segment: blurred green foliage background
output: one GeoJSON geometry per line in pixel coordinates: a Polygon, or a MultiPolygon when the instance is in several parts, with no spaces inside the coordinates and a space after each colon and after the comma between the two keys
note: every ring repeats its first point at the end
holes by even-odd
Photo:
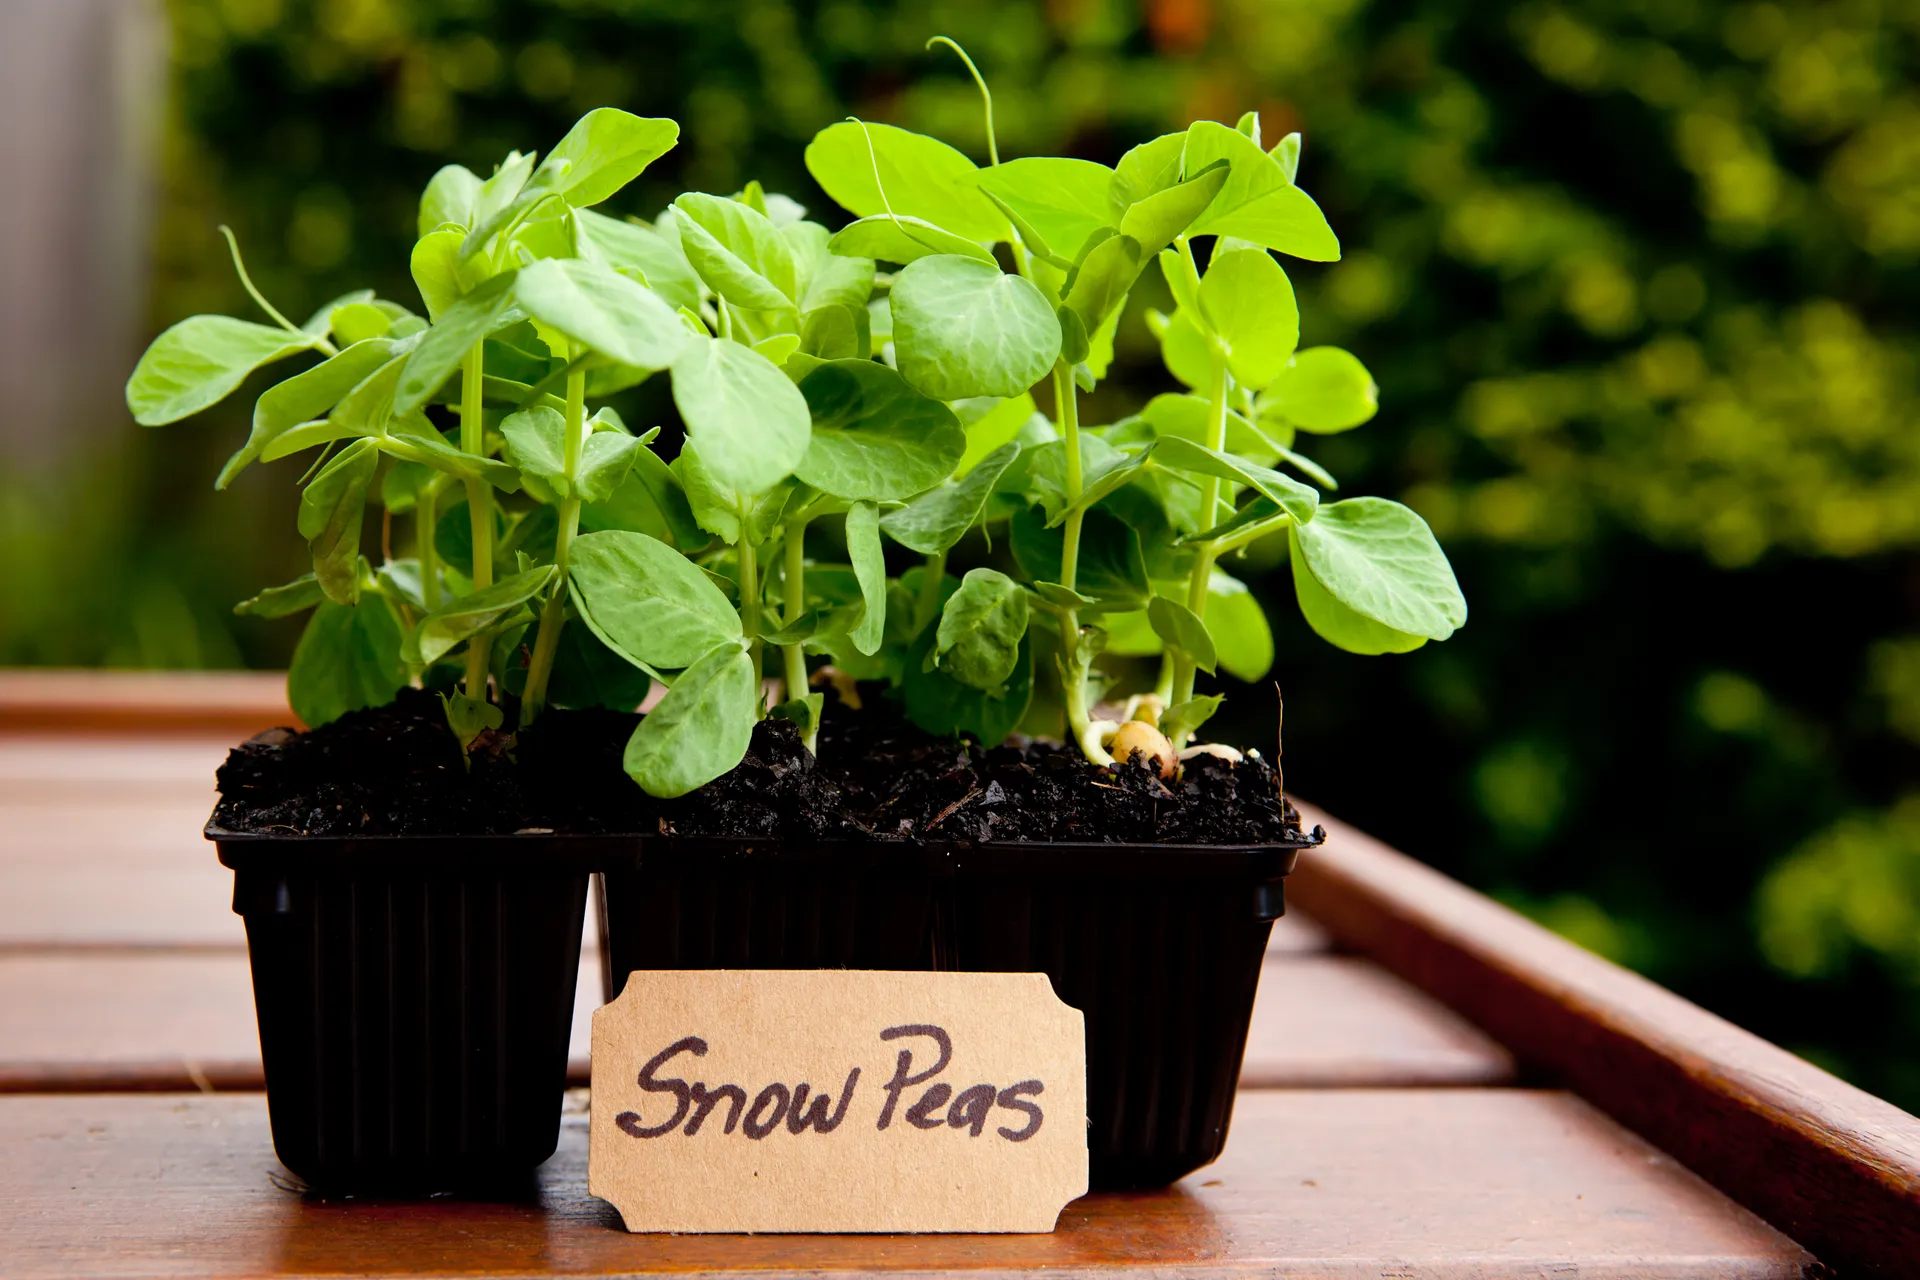
{"type": "MultiPolygon", "coordinates": [[[[973,0],[926,4],[709,0],[169,0],[171,77],[150,318],[153,331],[193,311],[247,312],[213,225],[233,224],[264,290],[291,314],[362,284],[410,299],[406,265],[418,189],[448,159],[485,171],[510,147],[544,148],[584,109],[607,104],[682,121],[682,145],[648,173],[619,211],[650,214],[683,188],[730,192],[753,176],[838,220],[800,164],[812,132],[851,113],[935,133],[985,160],[978,100],[954,60],[922,50],[934,32],[962,40],[994,84],[1003,156],[1057,152],[1106,161],[1153,134],[1257,107],[1269,137],[1304,130],[1303,184],[1323,204],[1347,251],[1338,265],[1287,264],[1302,298],[1303,340],[1351,347],[1382,384],[1382,415],[1364,430],[1317,442],[1316,455],[1358,492],[1398,496],[1426,515],[1451,551],[1474,613],[1459,637],[1399,659],[1349,657],[1307,635],[1275,557],[1240,566],[1275,617],[1293,788],[1543,921],[1909,1108],[1920,1108],[1920,0],[1779,4],[1690,0],[973,0]]],[[[7,565],[0,662],[177,666],[284,664],[299,624],[232,618],[230,603],[305,567],[292,527],[292,464],[257,469],[216,500],[210,478],[245,429],[245,395],[195,424],[152,434],[127,426],[78,484],[0,487],[0,550],[7,565]]],[[[1166,302],[1143,287],[1120,334],[1121,363],[1083,420],[1109,421],[1169,386],[1138,312],[1166,302]]],[[[1242,688],[1223,737],[1259,742],[1274,732],[1271,694],[1242,688]]]]}

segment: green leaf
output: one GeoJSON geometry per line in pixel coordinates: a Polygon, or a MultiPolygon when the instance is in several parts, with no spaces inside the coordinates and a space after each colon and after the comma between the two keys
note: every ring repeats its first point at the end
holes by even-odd
{"type": "Polygon", "coordinates": [[[1282,513],[1280,507],[1264,495],[1256,493],[1228,519],[1218,524],[1185,536],[1183,542],[1205,542],[1228,536],[1241,530],[1272,519],[1282,513]]]}
{"type": "Polygon", "coordinates": [[[773,630],[763,630],[760,637],[766,644],[783,646],[799,644],[812,639],[820,632],[823,616],[819,610],[808,610],[792,622],[782,622],[773,630]]]}
{"type": "Polygon", "coordinates": [[[1024,217],[993,192],[987,190],[986,195],[1012,226],[1018,244],[1024,245],[1030,256],[1038,262],[1060,270],[1071,268],[1071,261],[1054,250],[1045,237],[1024,217]]]}
{"type": "Polygon", "coordinates": [[[1030,392],[1007,398],[989,397],[954,402],[951,406],[966,429],[967,449],[956,469],[957,477],[968,474],[985,459],[1016,438],[1028,421],[1036,416],[1037,410],[1030,392]]]}
{"type": "Polygon", "coordinates": [[[1296,131],[1285,136],[1269,151],[1269,155],[1279,166],[1290,182],[1297,180],[1297,170],[1302,148],[1302,135],[1296,131]]]}
{"type": "Polygon", "coordinates": [[[1346,651],[1366,655],[1411,652],[1427,643],[1426,637],[1400,631],[1360,614],[1338,600],[1319,582],[1305,562],[1298,541],[1289,536],[1290,552],[1296,596],[1303,615],[1312,629],[1325,640],[1346,651]]]}
{"type": "Polygon", "coordinates": [[[1194,732],[1210,719],[1224,700],[1220,694],[1194,698],[1168,707],[1159,717],[1159,728],[1169,739],[1177,740],[1194,732]]]}
{"type": "Polygon", "coordinates": [[[1120,233],[1138,242],[1142,259],[1159,253],[1194,222],[1216,197],[1227,182],[1229,171],[1224,163],[1193,172],[1184,181],[1142,198],[1128,208],[1119,225],[1120,233]]]}
{"type": "Polygon", "coordinates": [[[1210,385],[1212,357],[1206,337],[1192,318],[1192,313],[1183,307],[1168,316],[1151,309],[1145,314],[1149,331],[1159,341],[1162,359],[1168,371],[1189,388],[1203,391],[1210,385]]]}
{"type": "Polygon", "coordinates": [[[374,290],[364,289],[352,291],[331,300],[316,310],[301,327],[302,332],[313,338],[325,338],[332,332],[333,319],[336,312],[347,306],[359,303],[371,303],[375,301],[374,290]]]}
{"type": "Polygon", "coordinates": [[[404,415],[424,405],[459,367],[472,347],[495,329],[502,327],[512,306],[516,272],[507,272],[489,279],[446,309],[412,350],[394,393],[393,412],[404,415]]]}
{"type": "Polygon", "coordinates": [[[802,340],[799,335],[791,333],[778,333],[753,343],[752,349],[763,356],[771,363],[784,369],[787,361],[798,351],[802,340]]]}
{"type": "Polygon", "coordinates": [[[692,338],[674,309],[644,286],[604,265],[581,259],[542,259],[521,270],[514,291],[515,299],[530,316],[623,365],[655,371],[669,367],[692,338]]]}
{"type": "Polygon", "coordinates": [[[352,710],[386,704],[409,682],[409,671],[400,656],[401,626],[390,602],[369,592],[353,607],[322,600],[306,626],[289,665],[287,690],[290,707],[301,722],[314,729],[352,710]]]}
{"type": "Polygon", "coordinates": [[[313,347],[313,340],[302,334],[223,316],[203,315],[185,319],[162,333],[144,352],[126,386],[126,402],[137,423],[144,426],[162,425],[183,419],[225,398],[256,368],[313,347]]]}
{"type": "Polygon", "coordinates": [[[317,606],[326,598],[314,573],[309,573],[289,583],[266,589],[234,606],[233,612],[237,615],[267,618],[279,618],[317,606]]]}
{"type": "Polygon", "coordinates": [[[947,479],[966,450],[966,437],[953,413],[944,403],[916,392],[897,372],[870,360],[842,360],[823,363],[799,383],[812,415],[811,441],[795,473],[800,479],[827,494],[848,500],[889,501],[905,499],[947,479]]]}
{"type": "Polygon", "coordinates": [[[339,604],[352,604],[359,595],[359,546],[367,491],[378,465],[379,453],[374,441],[362,440],[342,451],[319,472],[303,493],[299,509],[298,531],[308,542],[320,586],[327,597],[339,604]]]}
{"type": "Polygon", "coordinates": [[[895,541],[926,556],[949,551],[979,519],[995,486],[1021,450],[1017,444],[1008,443],[995,450],[963,477],[924,492],[908,504],[881,517],[880,526],[895,541]]]}
{"type": "MultiPolygon", "coordinates": [[[[1148,402],[1137,416],[1152,427],[1155,439],[1180,438],[1204,446],[1210,438],[1212,407],[1208,401],[1198,396],[1163,392],[1148,402]]],[[[1271,466],[1279,457],[1278,447],[1239,413],[1229,410],[1226,416],[1225,452],[1262,466],[1271,466]]]]}
{"type": "Polygon", "coordinates": [[[858,652],[870,656],[878,650],[884,635],[886,615],[886,574],[876,508],[869,502],[857,502],[847,511],[845,530],[849,559],[859,584],[865,609],[861,619],[849,632],[849,638],[858,652]]]}
{"type": "Polygon", "coordinates": [[[333,329],[340,345],[347,346],[367,340],[386,336],[391,326],[391,320],[384,311],[369,303],[354,303],[339,308],[333,315],[333,329]]]}
{"type": "Polygon", "coordinates": [[[1242,133],[1217,122],[1197,121],[1188,130],[1183,162],[1186,173],[1196,173],[1223,158],[1232,166],[1226,183],[1209,207],[1188,229],[1190,235],[1211,234],[1236,237],[1310,261],[1335,261],[1341,256],[1338,242],[1317,205],[1289,179],[1282,167],[1242,133]]]}
{"type": "MultiPolygon", "coordinates": [[[[516,492],[519,487],[519,474],[512,466],[494,459],[468,453],[450,444],[421,417],[393,423],[389,434],[377,440],[381,450],[398,459],[426,465],[456,478],[482,480],[503,492],[516,492]]],[[[297,434],[290,432],[281,438],[282,443],[297,434]]]]}
{"type": "Polygon", "coordinates": [[[1002,199],[1054,248],[1072,255],[1094,230],[1112,225],[1113,220],[1106,196],[1115,172],[1105,166],[1086,160],[1062,158],[1030,158],[1013,160],[978,172],[977,185],[1002,199]]]}
{"type": "Polygon", "coordinates": [[[583,508],[582,523],[589,530],[629,530],[663,536],[682,552],[697,550],[709,540],[695,519],[685,489],[670,467],[643,444],[634,454],[626,479],[606,498],[583,508]]]}
{"type": "Polygon", "coordinates": [[[1209,631],[1214,638],[1220,667],[1236,679],[1250,683],[1263,679],[1271,670],[1274,659],[1274,644],[1270,625],[1260,604],[1243,583],[1216,568],[1210,577],[1207,615],[1210,620],[1209,631]]]}
{"type": "MultiPolygon", "coordinates": [[[[1066,447],[1064,441],[1054,441],[1026,449],[1023,455],[1024,481],[1017,475],[1009,479],[1020,484],[1022,491],[1045,508],[1049,528],[1058,523],[1068,509],[1066,489],[1066,447]]],[[[1083,433],[1080,443],[1083,485],[1090,484],[1112,471],[1127,465],[1129,457],[1095,434],[1083,433]]]]}
{"type": "Polygon", "coordinates": [[[1031,640],[1022,637],[1012,669],[1002,688],[990,692],[965,684],[943,671],[927,668],[927,656],[936,641],[935,629],[930,627],[912,644],[903,663],[902,692],[906,714],[921,730],[938,735],[971,734],[987,747],[997,746],[1020,724],[1033,700],[1031,640]]]}
{"type": "Polygon", "coordinates": [[[891,293],[893,336],[900,373],[917,389],[942,401],[987,395],[1008,397],[1022,394],[1046,376],[1060,353],[1061,335],[1053,309],[1037,287],[1022,278],[1002,273],[997,266],[957,255],[935,255],[909,264],[896,276],[891,293]]]}
{"type": "MultiPolygon", "coordinates": [[[[576,479],[579,499],[588,503],[605,501],[624,484],[634,464],[645,451],[643,438],[631,436],[623,432],[596,432],[584,441],[576,479]]],[[[650,435],[658,433],[658,428],[654,428],[650,435]]]]}
{"type": "Polygon", "coordinates": [[[1199,669],[1211,673],[1215,671],[1217,663],[1215,644],[1206,623],[1183,603],[1156,594],[1148,603],[1147,614],[1150,625],[1166,644],[1184,652],[1199,669]]]}
{"type": "Polygon", "coordinates": [[[386,363],[395,344],[378,337],[349,346],[336,355],[269,388],[255,403],[251,430],[247,443],[228,460],[216,481],[215,489],[224,490],[245,467],[259,458],[266,446],[293,427],[322,415],[373,372],[386,363]]]}
{"type": "Polygon", "coordinates": [[[694,338],[673,364],[672,393],[691,439],[698,442],[702,464],[718,484],[742,494],[760,493],[792,473],[807,452],[812,423],[805,396],[777,366],[747,347],[731,340],[694,338]]]}
{"type": "Polygon", "coordinates": [[[1299,317],[1293,289],[1283,268],[1264,250],[1237,250],[1215,255],[1200,285],[1199,302],[1212,330],[1228,345],[1228,368],[1242,385],[1257,390],[1265,387],[1280,374],[1294,354],[1299,338],[1299,317]]]}
{"type": "Polygon", "coordinates": [[[1175,185],[1180,179],[1187,138],[1186,133],[1172,133],[1136,146],[1123,155],[1110,182],[1107,199],[1110,224],[1117,227],[1133,204],[1175,185]]]}
{"type": "Polygon", "coordinates": [[[749,747],[759,707],[760,683],[750,658],[738,638],[714,646],[675,679],[663,700],[643,718],[626,747],[623,768],[649,795],[664,799],[684,795],[723,775],[738,765],[749,747]]]}
{"type": "MultiPolygon", "coordinates": [[[[1144,607],[1151,594],[1139,533],[1104,511],[1096,509],[1087,512],[1082,527],[1074,589],[1097,600],[1104,609],[1119,610],[1144,607]]],[[[1028,581],[1058,583],[1062,576],[1062,532],[1045,528],[1043,516],[1030,507],[1013,515],[1009,539],[1013,556],[1028,581]]]]}
{"type": "MultiPolygon", "coordinates": [[[[865,316],[865,308],[855,309],[840,305],[828,305],[806,313],[799,341],[801,351],[818,360],[861,358],[860,325],[865,316]]],[[[804,376],[804,372],[799,372],[791,357],[781,365],[790,376],[804,376]]]]}
{"type": "Polygon", "coordinates": [[[1370,374],[1358,359],[1340,348],[1321,346],[1299,351],[1268,387],[1256,406],[1263,418],[1271,415],[1303,431],[1318,434],[1333,434],[1353,428],[1371,419],[1378,410],[1377,388],[1370,374]]]}
{"type": "Polygon", "coordinates": [[[614,652],[587,626],[567,626],[561,632],[550,679],[549,696],[554,705],[576,708],[603,708],[624,712],[634,711],[650,691],[652,676],[614,652]]]}
{"type": "Polygon", "coordinates": [[[447,726],[464,751],[468,751],[483,732],[500,729],[504,723],[504,711],[483,698],[443,692],[439,696],[447,726]]]}
{"type": "Polygon", "coordinates": [[[412,249],[409,262],[411,276],[426,308],[429,318],[436,321],[468,291],[483,281],[484,266],[470,265],[459,255],[464,236],[461,231],[449,227],[434,231],[422,237],[412,249]]]}
{"type": "Polygon", "coordinates": [[[1063,303],[1079,315],[1090,332],[1099,328],[1120,308],[1142,268],[1141,244],[1130,236],[1114,234],[1093,246],[1075,272],[1063,303]]]}
{"type": "Polygon", "coordinates": [[[641,533],[609,531],[577,537],[571,550],[569,578],[572,599],[583,620],[604,643],[631,662],[648,668],[669,669],[687,666],[718,644],[741,635],[740,618],[724,595],[697,566],[669,545],[641,533]]]}
{"type": "MultiPolygon", "coordinates": [[[[1467,607],[1450,566],[1424,520],[1406,506],[1382,498],[1364,497],[1323,505],[1310,523],[1295,526],[1291,539],[1297,557],[1327,594],[1357,614],[1406,635],[1444,641],[1467,620],[1467,607]]],[[[1300,573],[1296,572],[1296,593],[1301,593],[1300,573]]]]}
{"type": "Polygon", "coordinates": [[[416,223],[416,236],[425,237],[444,224],[455,224],[465,228],[471,221],[483,180],[463,165],[449,164],[437,171],[426,187],[420,200],[416,223]]]}
{"type": "Polygon", "coordinates": [[[992,569],[976,568],[966,574],[958,590],[948,599],[941,614],[931,659],[933,665],[962,683],[987,692],[999,691],[1012,675],[1027,628],[1029,613],[1027,593],[1008,576],[992,569]]]}
{"type": "Polygon", "coordinates": [[[797,268],[786,240],[769,219],[742,202],[699,193],[688,193],[674,201],[681,246],[692,265],[712,290],[730,303],[749,310],[776,310],[796,306],[799,296],[797,268]]]}
{"type": "Polygon", "coordinates": [[[470,233],[457,252],[462,260],[471,256],[517,213],[526,207],[517,200],[533,171],[536,158],[535,154],[512,151],[484,181],[475,197],[472,217],[467,226],[470,233]]]}
{"type": "Polygon", "coordinates": [[[538,489],[530,485],[528,491],[548,502],[567,496],[569,487],[565,469],[565,420],[561,412],[543,406],[509,415],[501,424],[504,458],[520,471],[524,482],[538,482],[538,489]]]}
{"type": "Polygon", "coordinates": [[[527,184],[527,193],[550,192],[562,196],[570,206],[581,208],[599,204],[618,192],[676,144],[680,126],[671,119],[642,117],[617,109],[604,107],[586,112],[553,149],[527,184]]]}
{"type": "Polygon", "coordinates": [[[825,308],[864,309],[872,294],[875,275],[874,261],[863,255],[837,255],[830,249],[831,235],[825,227],[811,221],[796,221],[780,226],[779,233],[791,251],[796,269],[798,306],[804,315],[825,308]]]}
{"type": "MultiPolygon", "coordinates": [[[[508,201],[483,197],[476,201],[475,225],[462,249],[463,258],[480,250],[493,235],[544,200],[558,199],[575,209],[601,203],[630,182],[677,142],[678,125],[671,120],[642,118],[613,108],[598,108],[583,116],[508,201]]],[[[530,165],[532,158],[515,154],[501,172],[530,165]]]]}
{"type": "Polygon", "coordinates": [[[1070,365],[1076,365],[1085,360],[1092,350],[1086,325],[1077,312],[1064,304],[1056,310],[1056,318],[1060,324],[1062,336],[1062,348],[1060,358],[1070,365]]]}
{"type": "Polygon", "coordinates": [[[406,657],[416,665],[430,665],[465,641],[503,625],[546,587],[555,574],[552,565],[545,565],[500,579],[491,585],[447,602],[421,619],[407,639],[406,657]]]}
{"type": "MultiPolygon", "coordinates": [[[[677,242],[646,226],[583,209],[573,213],[578,235],[611,268],[645,284],[672,308],[697,309],[703,293],[702,283],[677,242]]],[[[591,256],[583,249],[581,257],[591,256]]]]}
{"type": "Polygon", "coordinates": [[[1079,498],[1064,504],[1048,521],[1049,528],[1063,523],[1073,511],[1085,511],[1101,502],[1132,480],[1150,462],[1153,446],[1136,454],[1125,455],[1096,474],[1089,471],[1085,477],[1085,486],[1079,498]]]}
{"type": "Polygon", "coordinates": [[[682,487],[692,516],[699,528],[731,545],[737,543],[742,535],[741,503],[745,500],[735,491],[719,484],[701,460],[699,447],[693,440],[687,440],[669,468],[682,487]]]}
{"type": "Polygon", "coordinates": [[[1177,437],[1161,439],[1155,454],[1155,464],[1175,471],[1217,477],[1236,484],[1251,486],[1275,502],[1300,524],[1312,520],[1318,503],[1318,494],[1312,488],[1281,473],[1177,437]]]}
{"type": "Polygon", "coordinates": [[[795,724],[804,738],[815,733],[820,723],[824,706],[824,693],[815,692],[787,700],[773,707],[769,712],[769,717],[787,720],[795,724]]]}
{"type": "Polygon", "coordinates": [[[833,254],[904,264],[929,256],[941,254],[966,256],[990,263],[995,261],[987,248],[921,219],[905,216],[896,219],[883,214],[854,221],[832,236],[828,246],[833,254]]]}
{"type": "MultiPolygon", "coordinates": [[[[1032,583],[1032,591],[1044,605],[1060,610],[1080,610],[1099,604],[1098,600],[1054,582],[1043,581],[1032,583]]],[[[1158,652],[1157,646],[1152,652],[1158,652]]]]}
{"type": "Polygon", "coordinates": [[[586,112],[553,149],[525,187],[528,193],[550,192],[562,196],[571,207],[580,208],[599,204],[618,192],[676,144],[680,126],[671,119],[642,117],[617,109],[604,107],[586,112]]]}
{"type": "Polygon", "coordinates": [[[963,154],[938,140],[887,125],[841,122],[820,131],[805,150],[805,165],[827,194],[855,216],[866,217],[889,213],[922,218],[974,242],[989,243],[1007,237],[1007,222],[975,186],[978,167],[963,154]],[[886,199],[875,181],[875,163],[886,199]]]}

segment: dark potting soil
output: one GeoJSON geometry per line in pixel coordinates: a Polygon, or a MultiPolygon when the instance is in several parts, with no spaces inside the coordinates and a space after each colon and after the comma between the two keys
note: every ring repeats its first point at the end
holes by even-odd
{"type": "Polygon", "coordinates": [[[498,749],[475,751],[467,768],[435,694],[409,688],[388,706],[355,711],[312,732],[273,731],[234,749],[220,769],[216,825],[232,831],[330,836],[410,834],[501,834],[527,830],[699,836],[1231,844],[1265,844],[1299,836],[1299,815],[1280,793],[1280,778],[1269,762],[1252,755],[1236,765],[1208,755],[1188,760],[1179,779],[1165,783],[1142,763],[1094,767],[1068,746],[1017,737],[997,748],[929,735],[906,722],[880,697],[867,697],[857,712],[838,703],[830,691],[816,756],[806,751],[793,724],[778,719],[759,724],[745,759],[730,773],[684,797],[663,801],[647,796],[622,770],[623,752],[640,716],[609,711],[554,710],[498,749]]]}

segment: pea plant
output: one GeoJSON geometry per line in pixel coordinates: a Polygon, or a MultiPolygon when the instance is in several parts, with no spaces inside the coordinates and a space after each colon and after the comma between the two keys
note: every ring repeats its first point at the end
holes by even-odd
{"type": "Polygon", "coordinates": [[[988,88],[967,59],[986,106],[989,166],[923,134],[850,119],[821,131],[805,151],[808,170],[853,219],[835,232],[756,183],[730,196],[684,193],[650,222],[596,211],[676,143],[676,124],[603,108],[584,116],[545,158],[513,152],[485,179],[457,165],[435,174],[422,197],[410,268],[424,314],[364,290],[335,300],[296,326],[257,291],[228,232],[238,278],[271,323],[195,315],[156,338],[127,383],[128,406],[142,425],[173,423],[221,401],[263,366],[307,356],[307,366],[258,395],[248,437],[215,481],[223,489],[246,467],[312,452],[297,511],[313,572],[236,606],[259,617],[313,610],[289,670],[293,710],[314,727],[415,683],[440,691],[450,729],[469,750],[498,749],[552,706],[633,708],[657,680],[666,693],[633,733],[624,766],[649,794],[680,796],[732,769],[766,716],[790,719],[812,749],[822,711],[809,659],[888,685],[922,728],[998,742],[1018,727],[1061,726],[1096,765],[1138,740],[1096,713],[1101,652],[1162,655],[1159,687],[1130,701],[1127,717],[1182,749],[1220,702],[1194,688],[1199,671],[1259,678],[1272,660],[1267,619],[1218,562],[1258,539],[1286,536],[1303,617],[1334,644],[1359,653],[1402,652],[1457,629],[1466,609],[1443,555],[1417,514],[1380,498],[1321,501],[1334,479],[1293,449],[1300,435],[1348,430],[1374,414],[1373,380],[1347,352],[1299,346],[1295,296],[1274,251],[1319,261],[1338,257],[1338,241],[1295,180],[1299,135],[1262,150],[1257,119],[1196,125],[1134,148],[1114,168],[1069,158],[998,159],[988,88]],[[1125,301],[1144,271],[1164,275],[1176,309],[1147,316],[1171,375],[1186,386],[1110,426],[1081,425],[1077,398],[1106,374],[1125,301]],[[606,401],[665,374],[685,439],[669,462],[606,401]],[[993,564],[949,566],[962,546],[986,546],[993,564]],[[370,503],[379,508],[378,564],[364,544],[370,503]]]}

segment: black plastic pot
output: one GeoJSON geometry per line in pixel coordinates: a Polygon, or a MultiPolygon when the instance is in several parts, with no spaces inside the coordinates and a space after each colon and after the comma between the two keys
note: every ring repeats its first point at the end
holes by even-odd
{"type": "Polygon", "coordinates": [[[605,868],[599,900],[604,988],[609,1002],[618,995],[629,972],[654,969],[846,969],[921,970],[932,968],[933,885],[949,875],[944,854],[915,845],[817,843],[642,836],[634,858],[605,868]]]}
{"type": "Polygon", "coordinates": [[[234,909],[246,925],[273,1140],[280,1161],[312,1185],[333,1189],[424,1191],[478,1188],[523,1181],[557,1146],[588,879],[607,841],[539,836],[332,838],[239,834],[208,827],[222,862],[235,871],[234,909]]]}
{"type": "Polygon", "coordinates": [[[1270,924],[1284,912],[1283,879],[1312,839],[1259,847],[1016,844],[975,846],[861,845],[641,838],[629,861],[606,871],[600,905],[607,997],[616,996],[628,973],[636,969],[833,967],[920,970],[1046,972],[1058,996],[1086,1015],[1092,1186],[1096,1188],[1160,1187],[1214,1160],[1223,1149],[1270,924]]]}

